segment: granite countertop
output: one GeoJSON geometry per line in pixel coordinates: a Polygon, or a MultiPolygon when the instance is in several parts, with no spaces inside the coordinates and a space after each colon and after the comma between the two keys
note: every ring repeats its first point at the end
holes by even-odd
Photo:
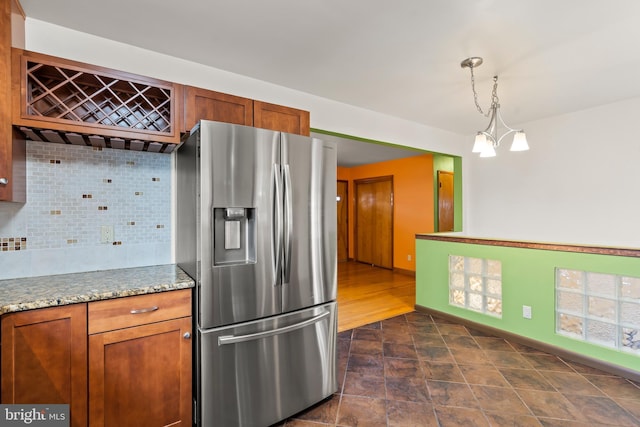
{"type": "Polygon", "coordinates": [[[181,289],[192,288],[195,284],[192,278],[175,264],[163,265],[56,275],[0,280],[0,314],[76,303],[93,301],[181,289]]]}

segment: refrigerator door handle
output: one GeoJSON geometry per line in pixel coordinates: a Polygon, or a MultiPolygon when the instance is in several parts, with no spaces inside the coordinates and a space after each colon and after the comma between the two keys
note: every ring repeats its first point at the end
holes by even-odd
{"type": "Polygon", "coordinates": [[[282,271],[283,244],[282,240],[283,226],[283,207],[281,202],[283,197],[282,178],[280,172],[280,165],[274,163],[272,170],[272,183],[274,192],[273,205],[272,207],[273,211],[274,225],[272,229],[272,243],[275,256],[273,260],[274,263],[273,268],[274,275],[273,280],[273,286],[276,286],[280,284],[281,271],[282,271]]]}
{"type": "Polygon", "coordinates": [[[326,310],[322,313],[314,317],[298,323],[283,327],[271,330],[255,333],[243,335],[230,335],[218,337],[218,346],[233,344],[251,341],[269,337],[297,330],[318,322],[328,317],[331,313],[330,311],[326,310]]]}
{"type": "Polygon", "coordinates": [[[290,276],[292,243],[293,233],[293,223],[292,189],[291,174],[289,164],[283,165],[284,171],[284,186],[285,208],[285,223],[284,246],[284,283],[289,283],[290,276]]]}

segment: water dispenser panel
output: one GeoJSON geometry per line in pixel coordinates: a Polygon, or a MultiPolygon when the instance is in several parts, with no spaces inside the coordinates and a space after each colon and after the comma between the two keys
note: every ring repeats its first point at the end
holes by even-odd
{"type": "Polygon", "coordinates": [[[255,262],[255,208],[223,207],[225,208],[214,208],[214,265],[221,265],[242,264],[255,262]]]}

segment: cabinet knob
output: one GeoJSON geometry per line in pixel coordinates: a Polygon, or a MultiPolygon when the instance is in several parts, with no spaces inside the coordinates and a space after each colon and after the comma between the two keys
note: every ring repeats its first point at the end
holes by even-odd
{"type": "Polygon", "coordinates": [[[191,337],[191,336],[190,332],[187,332],[183,335],[184,339],[190,339],[191,337]]]}
{"type": "Polygon", "coordinates": [[[1,179],[0,177],[0,184],[5,185],[7,185],[9,182],[7,178],[2,177],[1,179]]]}

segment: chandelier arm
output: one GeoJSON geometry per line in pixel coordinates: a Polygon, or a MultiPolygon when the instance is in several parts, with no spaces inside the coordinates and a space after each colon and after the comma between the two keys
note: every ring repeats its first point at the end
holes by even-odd
{"type": "MultiPolygon", "coordinates": [[[[497,141],[496,146],[499,146],[501,142],[506,136],[516,132],[522,131],[522,129],[515,129],[508,126],[504,121],[501,115],[499,108],[499,103],[496,107],[496,116],[500,123],[507,131],[502,135],[500,137],[497,141]]],[[[496,124],[497,126],[497,121],[496,124]]]]}
{"type": "Polygon", "coordinates": [[[492,104],[487,114],[490,118],[489,123],[487,127],[482,133],[491,141],[493,146],[496,147],[498,143],[497,138],[497,126],[498,110],[496,105],[492,104]]]}

